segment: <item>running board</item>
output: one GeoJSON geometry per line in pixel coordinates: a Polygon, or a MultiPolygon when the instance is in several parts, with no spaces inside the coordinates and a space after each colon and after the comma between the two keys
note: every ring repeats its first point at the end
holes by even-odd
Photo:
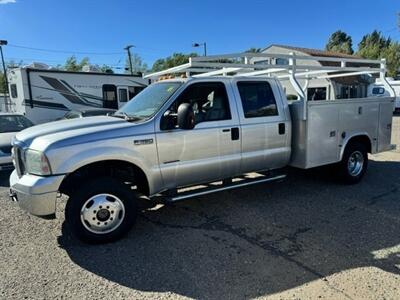
{"type": "MultiPolygon", "coordinates": [[[[211,184],[207,185],[199,190],[200,191],[195,190],[191,190],[183,192],[179,192],[172,196],[166,197],[164,199],[165,202],[175,202],[184,200],[190,198],[209,194],[233,189],[252,185],[267,182],[275,181],[283,179],[287,176],[283,174],[278,176],[270,177],[260,176],[260,177],[244,179],[226,184],[222,184],[221,186],[216,186],[211,184]]],[[[205,185],[200,185],[201,187],[205,185]]]]}

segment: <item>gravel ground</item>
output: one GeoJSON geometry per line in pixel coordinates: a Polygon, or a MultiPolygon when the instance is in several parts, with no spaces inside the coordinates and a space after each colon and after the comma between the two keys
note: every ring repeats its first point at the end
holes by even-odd
{"type": "MultiPolygon", "coordinates": [[[[136,226],[127,237],[116,243],[98,246],[88,246],[74,239],[63,226],[63,212],[65,203],[60,203],[57,220],[43,220],[26,214],[7,199],[7,174],[1,174],[0,181],[0,299],[87,298],[104,299],[189,298],[232,299],[254,298],[289,299],[329,298],[342,299],[400,299],[400,150],[371,156],[369,171],[361,184],[345,187],[316,171],[293,171],[285,182],[260,185],[193,199],[171,206],[165,206],[143,212],[136,226]]],[[[400,117],[395,117],[393,142],[400,143],[400,117]]]]}

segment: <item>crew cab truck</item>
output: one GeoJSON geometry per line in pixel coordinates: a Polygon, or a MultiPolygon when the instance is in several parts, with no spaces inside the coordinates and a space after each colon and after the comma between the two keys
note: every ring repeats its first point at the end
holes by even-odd
{"type": "MultiPolygon", "coordinates": [[[[322,101],[305,101],[302,89],[296,82],[295,60],[289,55],[291,63],[287,68],[290,79],[298,91],[299,100],[288,103],[283,88],[276,76],[265,76],[265,71],[271,71],[272,66],[235,62],[220,63],[221,59],[232,58],[226,55],[221,57],[202,57],[202,61],[192,59],[188,64],[149,75],[153,79],[167,74],[186,73],[189,77],[158,81],[148,87],[113,115],[60,121],[36,126],[18,133],[13,142],[13,156],[16,169],[10,176],[10,197],[31,214],[44,217],[55,215],[57,198],[61,193],[68,196],[65,213],[69,228],[83,241],[94,243],[110,242],[123,236],[134,224],[139,204],[143,201],[176,201],[203,194],[284,178],[285,174],[279,171],[288,166],[306,169],[335,163],[342,180],[347,183],[356,183],[364,176],[368,163],[368,153],[375,153],[391,149],[390,140],[394,97],[387,97],[322,101]]],[[[345,62],[336,67],[328,67],[327,73],[333,70],[353,72],[353,67],[346,71],[345,62]]],[[[379,68],[368,67],[367,71],[384,72],[383,62],[378,61],[379,68]]],[[[241,54],[247,59],[250,54],[241,54]]]]}

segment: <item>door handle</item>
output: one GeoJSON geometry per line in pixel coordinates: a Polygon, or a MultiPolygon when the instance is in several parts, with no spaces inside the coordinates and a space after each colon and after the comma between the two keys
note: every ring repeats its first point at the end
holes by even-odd
{"type": "Polygon", "coordinates": [[[278,131],[279,135],[284,135],[285,133],[285,123],[279,123],[278,126],[278,131]]]}
{"type": "Polygon", "coordinates": [[[231,128],[231,140],[239,140],[239,128],[237,127],[233,127],[235,128],[231,128]]]}
{"type": "Polygon", "coordinates": [[[232,130],[230,129],[223,129],[222,132],[230,132],[232,130]]]}

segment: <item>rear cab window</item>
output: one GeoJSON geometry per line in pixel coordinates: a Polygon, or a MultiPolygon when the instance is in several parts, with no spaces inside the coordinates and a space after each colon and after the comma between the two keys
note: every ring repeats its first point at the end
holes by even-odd
{"type": "Polygon", "coordinates": [[[263,117],[267,117],[278,116],[279,114],[278,108],[274,93],[271,86],[269,82],[265,81],[240,81],[236,83],[240,95],[244,116],[246,119],[263,117]]]}

